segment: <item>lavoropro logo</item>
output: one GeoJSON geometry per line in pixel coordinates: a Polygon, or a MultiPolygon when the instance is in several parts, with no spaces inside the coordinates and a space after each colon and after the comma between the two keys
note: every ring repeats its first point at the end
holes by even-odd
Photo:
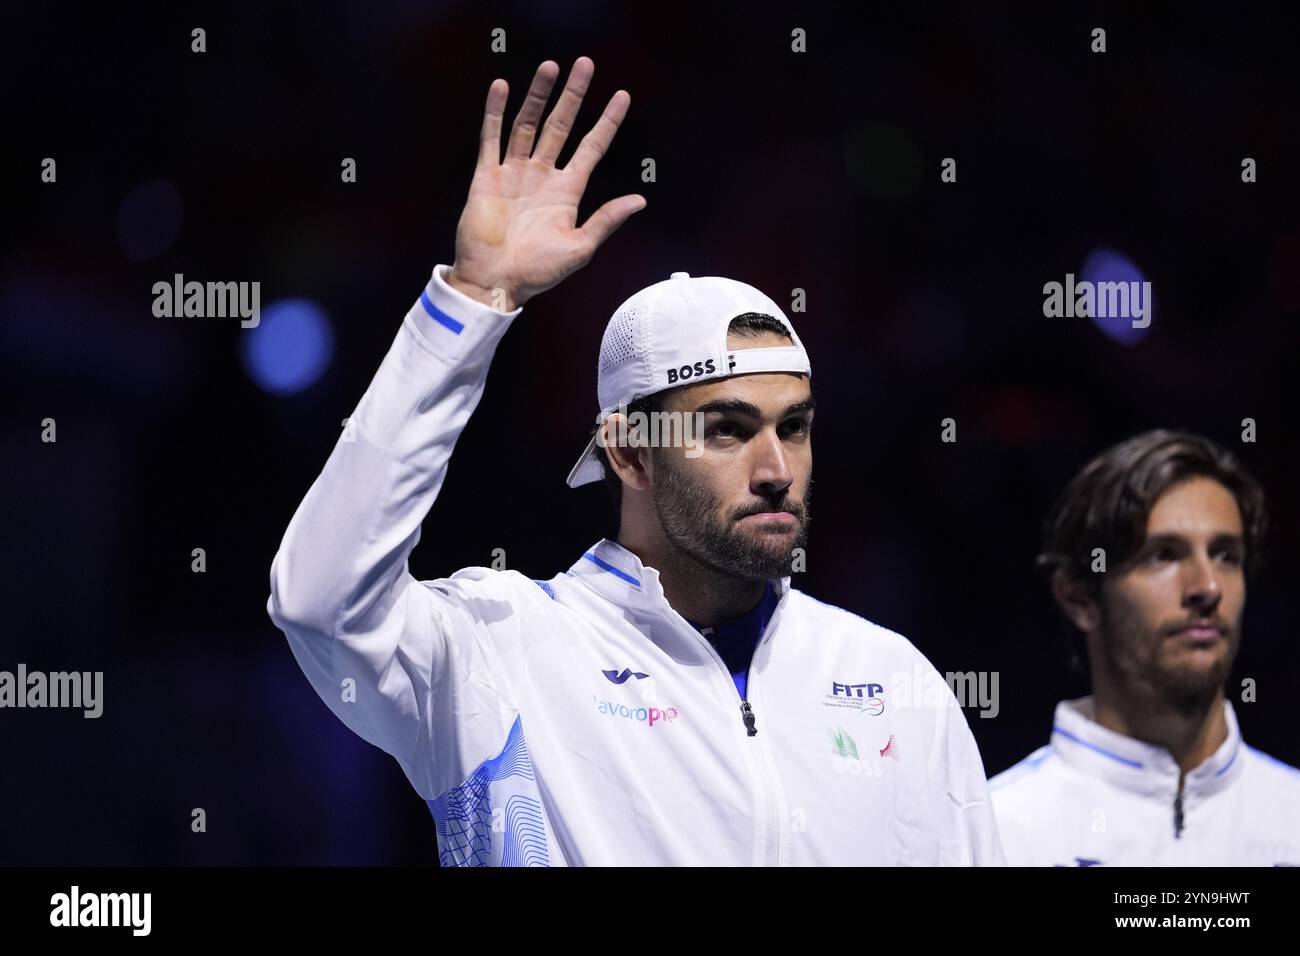
{"type": "Polygon", "coordinates": [[[625,720],[649,727],[660,726],[674,722],[680,715],[679,709],[674,706],[659,707],[644,705],[640,706],[623,704],[614,701],[602,700],[593,694],[593,700],[599,713],[615,720],[625,720]]]}
{"type": "Polygon", "coordinates": [[[684,380],[708,374],[713,374],[716,370],[715,360],[711,359],[684,364],[680,369],[674,368],[667,369],[667,384],[674,384],[680,380],[684,380]]]}
{"type": "Polygon", "coordinates": [[[832,682],[832,691],[823,698],[823,706],[854,711],[872,716],[880,716],[884,710],[883,685],[871,682],[855,683],[832,682]]]}

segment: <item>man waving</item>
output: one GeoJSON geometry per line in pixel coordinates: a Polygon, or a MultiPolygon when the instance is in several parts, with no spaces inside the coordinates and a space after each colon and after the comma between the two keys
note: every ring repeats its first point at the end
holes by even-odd
{"type": "Polygon", "coordinates": [[[508,87],[499,79],[489,87],[477,167],[457,232],[454,264],[437,266],[351,418],[355,440],[340,440],[291,522],[273,563],[268,611],[321,698],[355,732],[395,757],[434,815],[441,862],[448,865],[583,865],[982,864],[1003,862],[981,759],[952,692],[892,696],[898,679],[939,675],[907,639],[791,588],[791,558],[805,545],[810,513],[812,397],[810,360],[788,318],[773,300],[745,282],[679,272],[636,293],[613,313],[600,348],[597,429],[568,478],[571,487],[605,479],[619,504],[620,534],[578,551],[570,568],[544,580],[478,566],[433,581],[415,581],[407,562],[442,486],[455,442],[480,400],[495,347],[527,301],[578,269],[646,200],[635,194],[612,199],[578,227],[577,208],[592,170],[607,150],[631,101],[619,90],[563,170],[555,165],[591,80],[593,64],[579,57],[556,106],[533,143],[559,67],[549,60],[539,67],[501,159],[500,136],[508,87]],[[684,423],[664,441],[640,422],[684,423]]]}

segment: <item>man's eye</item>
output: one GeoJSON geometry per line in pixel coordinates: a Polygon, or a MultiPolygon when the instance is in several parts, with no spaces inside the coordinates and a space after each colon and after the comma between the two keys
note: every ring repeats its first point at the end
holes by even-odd
{"type": "Polygon", "coordinates": [[[787,429],[789,433],[796,434],[804,434],[810,429],[810,424],[801,419],[795,419],[787,423],[787,429]]]}
{"type": "Polygon", "coordinates": [[[713,427],[712,432],[715,436],[724,437],[734,437],[737,433],[737,428],[734,422],[720,422],[713,427]]]}
{"type": "Polygon", "coordinates": [[[1176,559],[1176,556],[1171,548],[1158,548],[1149,554],[1149,560],[1153,562],[1162,562],[1176,559]]]}
{"type": "Polygon", "coordinates": [[[1219,556],[1229,564],[1235,566],[1241,564],[1242,560],[1241,554],[1234,550],[1230,549],[1226,549],[1219,552],[1219,556]]]}

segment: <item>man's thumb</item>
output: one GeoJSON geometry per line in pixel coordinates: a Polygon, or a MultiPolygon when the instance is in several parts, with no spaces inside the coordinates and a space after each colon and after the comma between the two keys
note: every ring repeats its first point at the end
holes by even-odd
{"type": "Polygon", "coordinates": [[[612,199],[595,211],[581,228],[581,232],[587,237],[593,250],[598,247],[634,213],[644,208],[647,204],[646,200],[637,193],[612,199]]]}

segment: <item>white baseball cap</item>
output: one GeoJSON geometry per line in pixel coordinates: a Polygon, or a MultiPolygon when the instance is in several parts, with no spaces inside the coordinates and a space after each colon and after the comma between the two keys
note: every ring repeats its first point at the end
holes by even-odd
{"type": "Polygon", "coordinates": [[[612,413],[642,397],[686,384],[761,372],[794,372],[812,376],[809,358],[789,319],[773,300],[749,284],[722,277],[692,277],[686,272],[673,272],[668,280],[660,281],[632,295],[615,311],[604,332],[598,363],[598,428],[567,478],[567,485],[574,488],[603,479],[603,469],[596,450],[600,424],[612,413]],[[730,321],[746,312],[770,315],[785,325],[793,346],[729,349],[727,340],[730,321]]]}

